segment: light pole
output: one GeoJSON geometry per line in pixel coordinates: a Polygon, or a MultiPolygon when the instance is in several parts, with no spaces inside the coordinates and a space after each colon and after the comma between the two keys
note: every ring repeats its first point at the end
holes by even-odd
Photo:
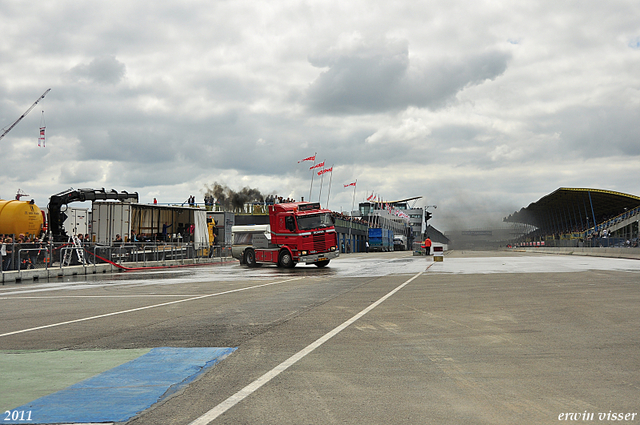
{"type": "Polygon", "coordinates": [[[437,209],[437,205],[429,205],[424,207],[424,216],[423,214],[424,220],[424,227],[423,238],[424,240],[427,236],[428,224],[428,220],[432,217],[432,213],[427,212],[428,208],[433,208],[434,210],[437,209]]]}

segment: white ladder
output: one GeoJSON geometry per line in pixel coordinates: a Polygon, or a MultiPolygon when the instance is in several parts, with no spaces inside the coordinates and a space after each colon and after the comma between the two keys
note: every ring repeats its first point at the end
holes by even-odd
{"type": "Polygon", "coordinates": [[[68,242],[73,245],[73,249],[69,249],[65,250],[65,253],[63,259],[63,266],[69,266],[74,252],[74,250],[80,263],[84,265],[84,250],[78,238],[70,236],[68,242]]]}

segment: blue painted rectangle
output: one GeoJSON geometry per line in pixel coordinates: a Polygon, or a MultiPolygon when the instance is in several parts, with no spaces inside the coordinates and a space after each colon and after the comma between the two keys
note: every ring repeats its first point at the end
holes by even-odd
{"type": "MultiPolygon", "coordinates": [[[[237,348],[217,348],[213,347],[191,348],[162,347],[153,349],[148,353],[129,362],[52,394],[42,397],[12,410],[30,412],[31,424],[51,423],[121,422],[127,420],[177,391],[194,380],[201,373],[233,352],[237,348]]],[[[8,424],[24,424],[25,420],[3,421],[8,424]]]]}

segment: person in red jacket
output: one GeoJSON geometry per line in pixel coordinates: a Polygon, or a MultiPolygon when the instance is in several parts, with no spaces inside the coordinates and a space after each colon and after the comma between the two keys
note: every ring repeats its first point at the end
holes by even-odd
{"type": "Polygon", "coordinates": [[[430,255],[430,254],[432,243],[431,239],[428,237],[427,237],[424,243],[425,253],[425,255],[430,255]]]}

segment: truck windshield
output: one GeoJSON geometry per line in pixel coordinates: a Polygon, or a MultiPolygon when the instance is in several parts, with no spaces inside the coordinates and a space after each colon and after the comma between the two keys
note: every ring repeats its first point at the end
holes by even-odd
{"type": "Polygon", "coordinates": [[[300,230],[309,230],[321,228],[330,227],[334,225],[333,218],[330,213],[320,213],[322,214],[317,214],[301,216],[297,216],[298,228],[300,230]]]}

